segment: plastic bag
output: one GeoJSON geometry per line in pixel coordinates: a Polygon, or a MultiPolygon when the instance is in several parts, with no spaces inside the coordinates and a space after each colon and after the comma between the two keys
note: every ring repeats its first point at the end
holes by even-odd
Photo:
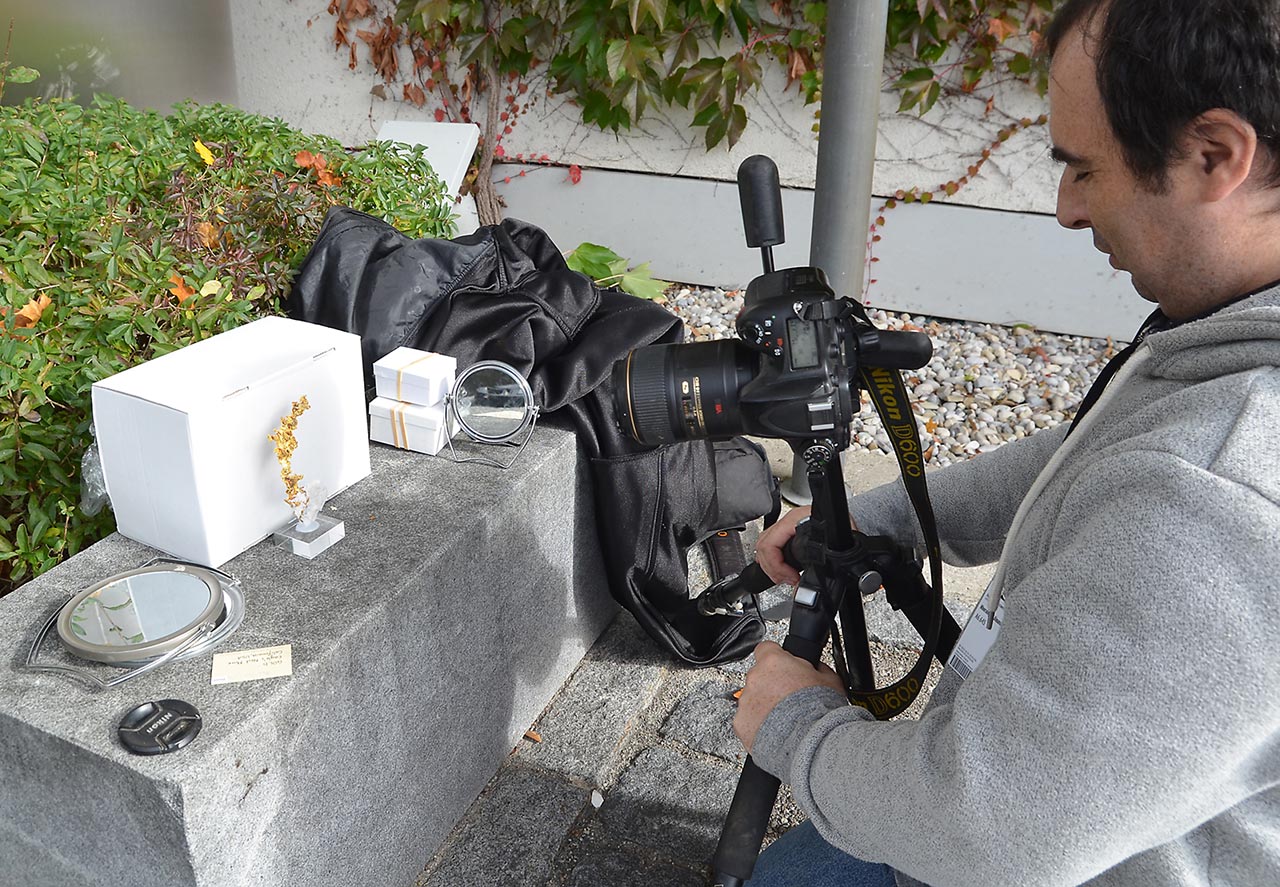
{"type": "Polygon", "coordinates": [[[80,508],[82,513],[89,517],[97,515],[109,501],[101,460],[95,438],[86,450],[81,461],[81,491],[80,508]]]}

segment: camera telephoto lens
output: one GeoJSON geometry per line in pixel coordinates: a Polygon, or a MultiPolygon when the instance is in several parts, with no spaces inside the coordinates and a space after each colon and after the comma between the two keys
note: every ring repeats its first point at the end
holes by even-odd
{"type": "Polygon", "coordinates": [[[615,408],[621,429],[641,443],[655,445],[696,438],[726,438],[743,432],[737,403],[740,389],[755,377],[759,355],[730,339],[709,342],[650,346],[634,350],[615,365],[613,375],[615,408]]]}

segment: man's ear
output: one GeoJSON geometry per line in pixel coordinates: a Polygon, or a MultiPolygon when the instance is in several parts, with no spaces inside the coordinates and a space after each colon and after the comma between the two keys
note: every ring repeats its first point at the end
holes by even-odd
{"type": "Polygon", "coordinates": [[[1231,195],[1249,178],[1258,155],[1258,139],[1254,127],[1233,111],[1217,108],[1202,113],[1188,125],[1184,155],[1188,161],[1202,198],[1209,202],[1219,201],[1231,195]]]}

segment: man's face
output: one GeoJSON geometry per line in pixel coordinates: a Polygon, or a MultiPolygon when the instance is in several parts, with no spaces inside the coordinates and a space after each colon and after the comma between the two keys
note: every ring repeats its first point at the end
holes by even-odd
{"type": "Polygon", "coordinates": [[[1129,169],[1107,119],[1097,84],[1091,48],[1078,27],[1060,46],[1052,61],[1049,91],[1051,136],[1055,158],[1066,163],[1059,186],[1056,216],[1061,225],[1074,229],[1091,229],[1095,247],[1109,255],[1112,267],[1131,273],[1133,285],[1140,295],[1159,304],[1174,318],[1186,312],[1178,307],[1196,294],[1183,292],[1196,275],[1187,275],[1188,263],[1195,263],[1197,245],[1202,236],[1176,168],[1171,168],[1169,187],[1159,193],[1139,181],[1129,169]]]}

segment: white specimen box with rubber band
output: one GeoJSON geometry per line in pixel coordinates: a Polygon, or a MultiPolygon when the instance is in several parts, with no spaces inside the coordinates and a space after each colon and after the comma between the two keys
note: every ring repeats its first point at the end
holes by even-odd
{"type": "Polygon", "coordinates": [[[446,405],[443,399],[438,404],[426,405],[413,404],[378,396],[369,405],[371,439],[400,448],[436,456],[447,444],[449,438],[446,405]]]}
{"type": "Polygon", "coordinates": [[[377,397],[407,403],[423,405],[441,404],[454,382],[457,365],[455,357],[404,347],[399,347],[373,364],[377,397]]]}

